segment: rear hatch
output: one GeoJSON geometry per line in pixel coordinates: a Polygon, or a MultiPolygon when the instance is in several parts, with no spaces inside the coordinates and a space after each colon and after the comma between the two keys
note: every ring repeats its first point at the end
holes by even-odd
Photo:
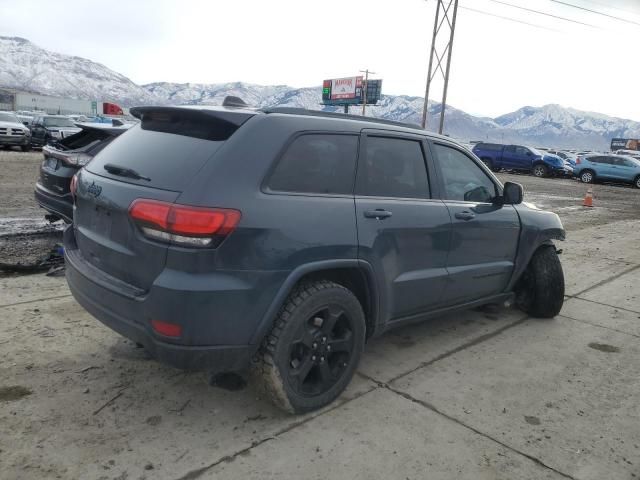
{"type": "Polygon", "coordinates": [[[224,143],[253,113],[193,109],[174,107],[141,107],[130,111],[141,119],[141,125],[133,127],[101,151],[78,176],[74,222],[76,240],[81,256],[88,262],[103,272],[134,287],[136,291],[147,291],[164,267],[169,244],[146,238],[130,216],[129,210],[134,200],[143,199],[173,203],[208,161],[224,143]]]}

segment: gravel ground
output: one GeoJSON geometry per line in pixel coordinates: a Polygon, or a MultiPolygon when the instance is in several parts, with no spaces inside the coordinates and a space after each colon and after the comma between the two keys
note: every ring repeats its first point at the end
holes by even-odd
{"type": "Polygon", "coordinates": [[[34,186],[38,178],[40,165],[43,157],[41,151],[23,152],[11,150],[0,150],[0,234],[8,228],[2,221],[8,217],[28,219],[42,219],[45,213],[37,204],[33,195],[34,186]]]}

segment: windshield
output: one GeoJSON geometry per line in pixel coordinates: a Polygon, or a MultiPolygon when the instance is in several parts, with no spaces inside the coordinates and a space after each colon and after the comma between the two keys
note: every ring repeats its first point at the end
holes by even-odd
{"type": "Polygon", "coordinates": [[[0,112],[0,121],[5,122],[7,122],[20,123],[18,119],[15,115],[15,114],[7,112],[0,112]]]}
{"type": "Polygon", "coordinates": [[[69,118],[65,117],[44,117],[44,125],[48,127],[75,127],[74,123],[69,118]]]}
{"type": "Polygon", "coordinates": [[[541,152],[541,151],[537,149],[532,147],[528,147],[531,152],[535,155],[538,155],[543,156],[549,153],[544,152],[541,152]]]}

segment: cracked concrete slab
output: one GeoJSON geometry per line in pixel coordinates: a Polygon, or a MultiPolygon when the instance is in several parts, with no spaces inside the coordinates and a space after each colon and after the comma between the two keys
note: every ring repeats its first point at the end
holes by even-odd
{"type": "Polygon", "coordinates": [[[565,294],[572,296],[577,294],[603,281],[614,277],[633,267],[631,263],[599,257],[592,257],[575,252],[572,248],[567,248],[560,257],[563,268],[565,279],[565,294]]]}
{"type": "Polygon", "coordinates": [[[369,480],[374,478],[397,479],[455,479],[459,480],[500,479],[558,479],[563,477],[504,447],[384,388],[379,388],[365,395],[278,437],[221,463],[202,475],[202,479],[312,479],[341,478],[369,480]]]}
{"type": "Polygon", "coordinates": [[[640,391],[640,384],[637,380],[637,363],[640,356],[640,345],[635,337],[558,316],[552,321],[529,320],[487,341],[469,348],[393,383],[393,387],[431,405],[462,423],[471,426],[576,478],[600,480],[604,478],[631,479],[640,472],[640,405],[637,401],[640,391]]]}
{"type": "Polygon", "coordinates": [[[596,301],[614,306],[620,307],[640,313],[640,267],[623,275],[613,280],[579,295],[579,298],[596,301]]]}
{"type": "Polygon", "coordinates": [[[382,336],[371,340],[366,346],[365,352],[359,368],[360,372],[380,382],[386,383],[399,376],[407,373],[423,363],[431,361],[476,339],[491,334],[524,318],[525,314],[516,309],[498,307],[479,310],[472,310],[455,313],[391,331],[382,336]]]}
{"type": "MultiPolygon", "coordinates": [[[[633,312],[616,307],[604,305],[579,298],[573,298],[565,301],[561,314],[571,318],[585,321],[602,327],[609,328],[640,337],[640,313],[633,312]]],[[[606,301],[605,298],[600,300],[606,301]]]]}

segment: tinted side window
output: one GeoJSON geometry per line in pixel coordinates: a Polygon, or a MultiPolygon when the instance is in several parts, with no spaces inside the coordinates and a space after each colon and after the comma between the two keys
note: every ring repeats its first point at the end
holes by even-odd
{"type": "Polygon", "coordinates": [[[456,149],[440,144],[434,144],[438,163],[440,167],[442,174],[444,186],[444,198],[448,200],[468,201],[477,202],[490,202],[492,198],[496,196],[496,188],[494,183],[478,165],[469,157],[460,151],[456,149]]]}
{"type": "Polygon", "coordinates": [[[511,154],[515,154],[516,150],[516,147],[512,145],[508,146],[506,146],[504,152],[507,153],[511,154]]]}
{"type": "Polygon", "coordinates": [[[359,162],[358,169],[357,191],[358,195],[403,198],[430,198],[430,194],[426,166],[421,144],[419,141],[394,138],[376,137],[367,137],[365,157],[359,162]]]}
{"type": "Polygon", "coordinates": [[[529,151],[528,149],[524,147],[519,146],[517,147],[516,148],[516,153],[519,155],[528,155],[526,154],[530,152],[529,151]]]}
{"type": "Polygon", "coordinates": [[[270,189],[275,191],[332,194],[352,194],[353,182],[358,145],[358,137],[353,135],[309,134],[295,138],[279,161],[269,180],[268,185],[270,189]]]}

